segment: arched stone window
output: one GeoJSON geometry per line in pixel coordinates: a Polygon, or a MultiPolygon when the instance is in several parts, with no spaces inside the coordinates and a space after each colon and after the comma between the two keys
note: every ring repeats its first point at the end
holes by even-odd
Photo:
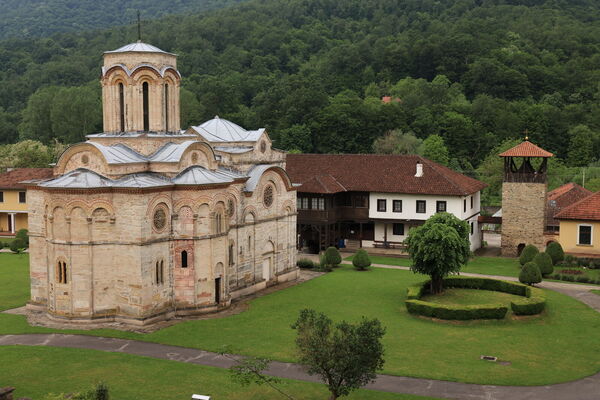
{"type": "Polygon", "coordinates": [[[168,132],[169,130],[169,87],[168,83],[164,83],[164,104],[165,124],[165,131],[168,132]]]}
{"type": "Polygon", "coordinates": [[[149,86],[148,82],[144,82],[142,85],[143,103],[143,130],[147,132],[149,129],[149,86]]]}
{"type": "Polygon", "coordinates": [[[215,233],[219,234],[223,232],[223,218],[221,213],[219,212],[218,211],[215,215],[215,233]]]}
{"type": "Polygon", "coordinates": [[[66,284],[68,283],[67,266],[66,262],[62,261],[58,261],[57,263],[56,274],[56,281],[57,283],[66,284]]]}
{"type": "Polygon", "coordinates": [[[234,265],[235,249],[235,245],[233,241],[231,241],[229,245],[228,258],[229,265],[230,267],[234,265]]]}
{"type": "Polygon", "coordinates": [[[185,250],[181,252],[181,267],[183,268],[187,268],[188,266],[188,254],[185,250]]]}
{"type": "Polygon", "coordinates": [[[125,104],[124,89],[124,85],[123,83],[119,83],[118,88],[119,86],[119,105],[120,127],[120,131],[123,132],[125,131],[125,104]]]}
{"type": "Polygon", "coordinates": [[[156,261],[155,272],[155,281],[157,285],[160,285],[164,283],[164,262],[165,261],[161,260],[160,261],[156,261]]]}

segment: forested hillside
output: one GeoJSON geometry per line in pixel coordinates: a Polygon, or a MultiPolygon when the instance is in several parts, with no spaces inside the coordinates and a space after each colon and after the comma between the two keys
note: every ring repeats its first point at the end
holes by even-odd
{"type": "Polygon", "coordinates": [[[105,0],[101,1],[89,0],[1,0],[0,5],[0,38],[19,37],[40,37],[59,32],[71,32],[131,24],[137,17],[137,11],[140,11],[141,17],[150,19],[172,14],[193,13],[222,7],[239,2],[240,0],[105,0]]]}
{"type": "MultiPolygon", "coordinates": [[[[167,17],[145,24],[144,40],[165,50],[179,54],[179,68],[184,76],[182,94],[182,126],[201,122],[217,114],[249,128],[266,127],[279,147],[307,152],[372,152],[374,141],[393,129],[399,142],[416,137],[415,147],[430,135],[439,135],[449,150],[448,163],[466,172],[486,179],[486,155],[527,133],[532,141],[557,154],[568,167],[592,166],[600,152],[600,2],[589,0],[465,0],[445,1],[423,0],[251,0],[233,7],[184,18],[167,17]],[[380,96],[392,96],[392,102],[383,105],[380,96]]],[[[93,32],[61,34],[37,40],[11,40],[0,43],[0,108],[0,140],[37,139],[49,144],[54,138],[66,143],[84,139],[84,134],[102,129],[98,79],[102,52],[135,40],[135,26],[93,32]]],[[[560,179],[572,179],[579,169],[560,172],[560,179]]]]}

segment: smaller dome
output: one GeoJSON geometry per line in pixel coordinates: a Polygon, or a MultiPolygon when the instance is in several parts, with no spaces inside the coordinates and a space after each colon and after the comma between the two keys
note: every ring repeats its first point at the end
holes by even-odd
{"type": "Polygon", "coordinates": [[[152,45],[138,41],[138,42],[128,44],[117,49],[112,51],[106,51],[105,54],[113,53],[136,52],[162,53],[167,54],[173,54],[164,51],[152,45]]]}
{"type": "Polygon", "coordinates": [[[210,142],[255,142],[265,130],[263,129],[256,131],[248,131],[240,126],[228,120],[220,118],[217,116],[213,119],[205,122],[198,126],[192,126],[192,128],[210,142]]]}

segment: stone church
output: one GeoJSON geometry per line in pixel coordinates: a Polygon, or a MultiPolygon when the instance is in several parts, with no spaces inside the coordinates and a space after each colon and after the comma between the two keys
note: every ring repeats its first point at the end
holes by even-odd
{"type": "Polygon", "coordinates": [[[227,120],[216,118],[184,131],[180,129],[179,102],[180,74],[177,69],[176,56],[139,41],[105,53],[101,77],[104,132],[88,136],[85,142],[72,145],[59,157],[52,179],[28,183],[31,292],[30,308],[46,311],[51,318],[88,322],[99,319],[142,325],[174,316],[215,311],[227,307],[233,299],[262,289],[269,285],[297,278],[295,238],[296,234],[296,193],[285,171],[285,153],[273,148],[266,130],[248,131],[227,120]]]}

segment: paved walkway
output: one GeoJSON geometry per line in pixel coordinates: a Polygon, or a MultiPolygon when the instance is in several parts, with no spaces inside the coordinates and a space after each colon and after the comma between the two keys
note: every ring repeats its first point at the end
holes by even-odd
{"type": "MultiPolygon", "coordinates": [[[[374,383],[367,385],[366,388],[382,391],[442,398],[466,400],[595,400],[600,399],[600,373],[588,377],[567,383],[543,386],[500,386],[467,384],[463,383],[385,375],[379,375],[374,383]]],[[[9,345],[47,346],[88,349],[129,354],[221,368],[228,368],[235,363],[229,358],[219,354],[196,349],[131,340],[80,335],[48,334],[25,334],[21,335],[0,335],[0,346],[9,345]]],[[[600,296],[588,292],[598,286],[569,284],[556,282],[543,282],[540,287],[555,290],[576,298],[600,312],[600,296]]],[[[306,374],[300,365],[273,361],[265,373],[273,376],[311,382],[321,382],[317,377],[306,374]]],[[[507,280],[518,280],[510,277],[463,273],[463,275],[488,277],[507,280]]],[[[375,264],[372,266],[393,269],[408,269],[408,267],[392,266],[375,264]]]]}
{"type": "MultiPolygon", "coordinates": [[[[568,383],[545,386],[536,386],[526,387],[481,385],[384,375],[379,375],[374,383],[367,385],[366,388],[382,391],[451,399],[494,400],[598,400],[600,396],[600,372],[590,377],[568,383]]],[[[57,347],[80,348],[122,353],[221,368],[228,368],[235,363],[229,358],[215,353],[189,348],[131,340],[80,335],[46,334],[0,335],[0,345],[52,346],[57,347]]],[[[300,365],[273,361],[265,373],[273,376],[311,382],[321,382],[317,377],[307,375],[300,365]]]]}

